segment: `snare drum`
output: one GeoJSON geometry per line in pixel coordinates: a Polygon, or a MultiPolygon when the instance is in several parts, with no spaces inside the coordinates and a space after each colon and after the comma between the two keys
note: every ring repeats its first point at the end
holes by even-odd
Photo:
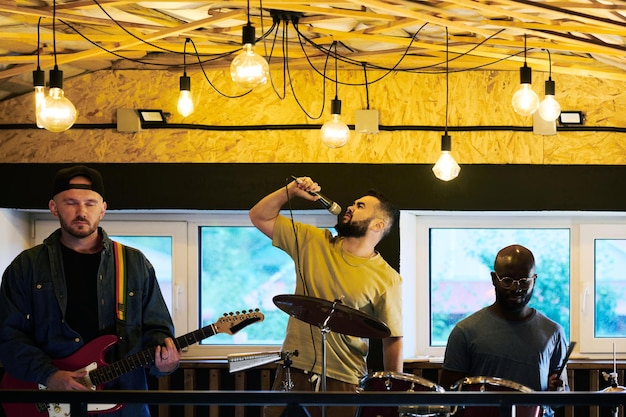
{"type": "MultiPolygon", "coordinates": [[[[375,372],[363,378],[360,382],[360,392],[365,391],[404,391],[408,392],[419,391],[425,391],[444,392],[445,390],[440,386],[426,379],[410,374],[391,372],[375,372]]],[[[403,406],[399,408],[398,406],[369,406],[365,407],[359,407],[356,417],[407,417],[429,415],[433,414],[418,414],[411,411],[412,406],[403,406]]]]}
{"type": "MultiPolygon", "coordinates": [[[[476,391],[480,392],[491,391],[515,391],[527,393],[533,392],[533,390],[523,385],[505,379],[492,377],[476,376],[478,377],[467,377],[459,381],[452,386],[452,390],[465,391],[476,391]]],[[[499,407],[481,406],[465,406],[464,408],[459,407],[457,415],[464,417],[499,417],[499,407]]],[[[516,406],[515,417],[539,417],[541,409],[541,406],[516,406]]]]}

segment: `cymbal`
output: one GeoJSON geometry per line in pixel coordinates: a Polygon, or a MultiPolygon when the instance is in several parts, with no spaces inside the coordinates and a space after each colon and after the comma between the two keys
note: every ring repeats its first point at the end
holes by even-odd
{"type": "MultiPolygon", "coordinates": [[[[343,334],[360,337],[374,338],[376,339],[389,337],[391,333],[386,324],[372,316],[344,305],[338,300],[334,306],[334,310],[326,325],[331,331],[343,334]]],[[[291,316],[307,323],[317,326],[321,328],[333,308],[333,302],[318,298],[300,295],[277,295],[273,299],[275,305],[283,311],[287,313],[291,316]]]]}

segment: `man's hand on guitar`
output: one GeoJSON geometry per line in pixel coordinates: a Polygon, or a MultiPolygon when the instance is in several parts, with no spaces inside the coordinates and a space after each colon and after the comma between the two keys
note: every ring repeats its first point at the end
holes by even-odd
{"type": "Polygon", "coordinates": [[[48,390],[88,390],[89,388],[84,385],[81,381],[84,381],[88,371],[83,370],[73,371],[58,370],[49,377],[46,385],[48,390]]]}
{"type": "Polygon", "coordinates": [[[166,338],[164,342],[165,342],[165,346],[157,346],[155,352],[155,365],[161,372],[166,373],[170,373],[177,369],[181,356],[172,339],[173,338],[166,338]]]}

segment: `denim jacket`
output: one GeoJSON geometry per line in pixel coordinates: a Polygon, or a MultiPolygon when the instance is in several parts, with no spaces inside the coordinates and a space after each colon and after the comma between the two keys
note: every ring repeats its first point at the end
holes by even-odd
{"type": "MultiPolygon", "coordinates": [[[[65,320],[67,297],[60,244],[61,233],[59,228],[41,244],[25,251],[16,257],[4,272],[0,289],[0,360],[9,374],[18,379],[28,382],[45,384],[50,375],[57,370],[51,361],[68,357],[85,344],[81,336],[68,325],[65,320]]],[[[116,268],[113,250],[113,243],[104,230],[98,229],[103,238],[103,247],[97,279],[98,310],[100,335],[111,334],[118,335],[117,343],[107,350],[106,360],[110,362],[124,358],[160,343],[167,337],[174,337],[174,326],[157,281],[153,267],[141,252],[133,248],[126,247],[126,321],[119,321],[116,316],[116,268]]],[[[142,367],[106,384],[109,389],[144,390],[148,388],[146,373],[142,367]]],[[[119,415],[148,416],[148,406],[128,404],[119,415]]],[[[162,375],[153,364],[149,371],[157,377],[162,375]]]]}

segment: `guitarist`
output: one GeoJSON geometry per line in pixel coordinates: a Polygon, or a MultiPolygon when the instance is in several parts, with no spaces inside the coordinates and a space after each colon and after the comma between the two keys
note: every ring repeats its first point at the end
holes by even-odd
{"type": "MultiPolygon", "coordinates": [[[[106,363],[121,359],[154,346],[155,357],[149,371],[152,375],[161,376],[173,372],[178,366],[180,354],[173,342],[174,328],[171,317],[159,288],[153,267],[140,251],[114,243],[99,225],[107,209],[103,180],[99,172],[82,164],[61,169],[55,175],[49,210],[60,222],[60,227],[41,244],[25,251],[16,257],[3,274],[0,290],[0,359],[7,373],[14,379],[32,384],[35,390],[41,384],[51,390],[90,390],[82,382],[88,372],[77,369],[63,369],[58,363],[73,356],[87,343],[103,335],[117,335],[117,343],[106,349],[106,363]]],[[[148,390],[146,371],[141,366],[98,388],[122,390],[148,390]]],[[[147,404],[128,404],[106,416],[148,417],[150,413],[147,404]]],[[[103,352],[93,352],[94,362],[103,352]]],[[[4,404],[8,417],[13,417],[4,404]]],[[[5,384],[3,379],[3,388],[14,388],[5,384]]]]}

